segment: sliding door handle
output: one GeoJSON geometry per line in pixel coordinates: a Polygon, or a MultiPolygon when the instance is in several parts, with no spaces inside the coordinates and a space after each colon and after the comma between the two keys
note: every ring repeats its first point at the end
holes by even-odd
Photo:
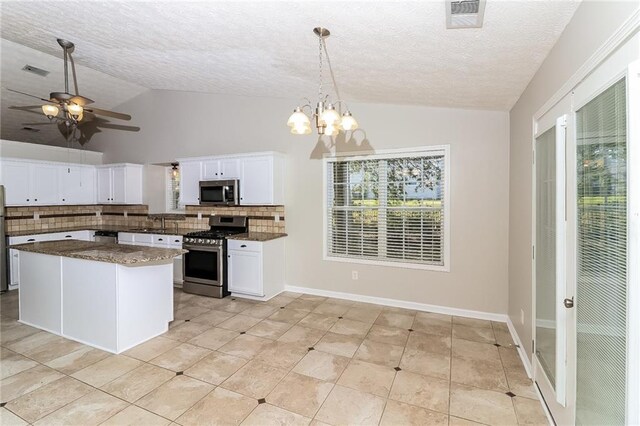
{"type": "Polygon", "coordinates": [[[565,298],[563,303],[564,303],[565,308],[567,308],[569,309],[574,307],[574,301],[573,297],[569,298],[565,298]]]}

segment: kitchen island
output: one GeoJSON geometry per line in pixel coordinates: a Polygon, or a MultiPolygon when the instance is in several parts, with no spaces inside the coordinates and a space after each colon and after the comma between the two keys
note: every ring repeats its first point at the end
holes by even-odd
{"type": "Polygon", "coordinates": [[[19,296],[20,322],[113,353],[119,353],[167,331],[169,322],[173,320],[173,258],[187,252],[181,249],[169,249],[75,240],[64,240],[15,245],[10,247],[20,251],[20,273],[21,279],[19,296]]]}

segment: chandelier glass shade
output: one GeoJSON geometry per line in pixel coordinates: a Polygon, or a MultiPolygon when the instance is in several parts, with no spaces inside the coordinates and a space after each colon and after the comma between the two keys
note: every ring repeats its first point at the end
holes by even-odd
{"type": "Polygon", "coordinates": [[[305,135],[311,133],[311,120],[313,120],[318,134],[323,135],[334,136],[338,134],[342,131],[355,131],[358,127],[358,123],[347,108],[343,114],[341,108],[345,103],[341,100],[327,51],[325,40],[330,34],[329,29],[318,27],[313,30],[318,37],[319,41],[319,77],[318,100],[315,109],[311,106],[311,101],[307,100],[307,104],[296,107],[288,120],[287,124],[291,129],[291,134],[305,135]],[[325,55],[334,90],[338,99],[334,102],[329,101],[329,95],[323,93],[323,51],[325,55]],[[304,112],[305,107],[309,109],[309,114],[304,112]]]}

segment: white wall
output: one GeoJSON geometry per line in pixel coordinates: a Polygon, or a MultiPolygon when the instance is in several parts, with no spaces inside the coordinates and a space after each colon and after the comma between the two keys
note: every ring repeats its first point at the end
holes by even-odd
{"type": "MultiPolygon", "coordinates": [[[[288,154],[286,217],[287,232],[286,279],[290,285],[376,296],[502,314],[507,313],[508,147],[509,124],[507,112],[484,111],[373,104],[354,104],[349,106],[365,132],[357,132],[356,138],[361,142],[365,135],[373,149],[383,149],[451,144],[451,273],[322,261],[323,191],[321,154],[316,135],[296,136],[289,134],[286,121],[297,101],[293,100],[239,97],[168,91],[149,91],[120,106],[133,116],[132,124],[142,127],[139,133],[108,131],[95,136],[88,147],[105,152],[105,162],[166,163],[181,157],[274,150],[288,154]],[[359,281],[351,280],[351,270],[359,270],[359,281]]],[[[358,144],[340,142],[338,151],[359,150],[358,144]]]]}
{"type": "Polygon", "coordinates": [[[0,157],[7,158],[18,158],[47,161],[62,162],[67,162],[93,165],[102,164],[103,155],[99,152],[85,150],[65,148],[32,143],[4,140],[0,140],[0,157]]]}
{"type": "Polygon", "coordinates": [[[532,187],[531,176],[532,154],[531,146],[532,134],[532,118],[535,113],[621,25],[638,7],[638,3],[633,1],[584,1],[579,7],[562,35],[531,81],[510,113],[510,126],[509,221],[509,315],[526,349],[526,353],[531,357],[532,326],[532,282],[531,278],[532,254],[531,232],[532,228],[532,187]],[[524,323],[520,322],[521,309],[524,313],[524,323]]]}

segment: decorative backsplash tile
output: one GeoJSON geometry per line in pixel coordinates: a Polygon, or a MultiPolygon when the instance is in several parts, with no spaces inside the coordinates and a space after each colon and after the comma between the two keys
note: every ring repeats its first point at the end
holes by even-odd
{"type": "Polygon", "coordinates": [[[210,215],[248,215],[249,230],[253,232],[285,233],[285,223],[284,206],[241,206],[221,207],[187,206],[184,214],[149,214],[147,205],[73,205],[71,206],[39,206],[7,207],[6,227],[8,233],[15,232],[36,231],[65,229],[71,227],[94,226],[115,226],[149,228],[160,228],[161,217],[165,216],[166,230],[175,228],[199,230],[208,228],[210,215]]]}

